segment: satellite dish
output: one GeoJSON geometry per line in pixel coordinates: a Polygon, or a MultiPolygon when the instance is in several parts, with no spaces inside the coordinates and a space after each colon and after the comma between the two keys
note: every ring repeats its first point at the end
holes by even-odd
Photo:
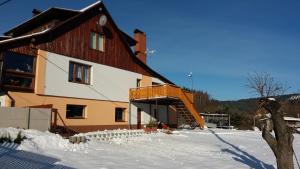
{"type": "Polygon", "coordinates": [[[104,15],[102,15],[99,20],[99,24],[100,26],[104,26],[107,22],[107,17],[104,15]]]}

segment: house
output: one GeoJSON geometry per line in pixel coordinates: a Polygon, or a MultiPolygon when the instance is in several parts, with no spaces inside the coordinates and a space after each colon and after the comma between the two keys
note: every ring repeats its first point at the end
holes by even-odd
{"type": "Polygon", "coordinates": [[[146,44],[146,35],[143,31],[136,29],[133,38],[120,30],[102,2],[100,1],[80,10],[75,10],[60,8],[51,8],[45,11],[33,10],[33,17],[21,24],[6,32],[0,39],[1,89],[0,106],[13,107],[36,107],[50,105],[57,112],[53,119],[53,123],[70,129],[77,132],[84,132],[96,130],[123,128],[142,128],[152,120],[160,121],[173,126],[177,126],[178,117],[183,118],[192,126],[203,126],[203,120],[195,110],[193,106],[192,94],[181,89],[169,80],[152,69],[147,65],[146,44]]]}

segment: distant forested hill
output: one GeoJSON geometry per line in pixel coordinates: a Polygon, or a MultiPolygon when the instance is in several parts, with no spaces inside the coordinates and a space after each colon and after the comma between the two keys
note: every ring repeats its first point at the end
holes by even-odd
{"type": "MultiPolygon", "coordinates": [[[[219,101],[220,104],[224,106],[228,106],[233,112],[237,111],[238,112],[247,112],[249,113],[257,110],[257,105],[259,98],[250,98],[248,99],[244,99],[233,101],[219,101]]],[[[300,96],[300,94],[288,94],[286,95],[282,95],[276,98],[281,102],[284,102],[289,101],[290,98],[293,98],[293,96],[300,96]]]]}
{"type": "MultiPolygon", "coordinates": [[[[258,102],[259,98],[251,98],[247,99],[243,99],[235,101],[218,101],[220,109],[218,110],[224,113],[228,113],[231,115],[232,119],[232,124],[236,127],[242,129],[251,129],[251,128],[253,124],[253,117],[258,107],[258,102]]],[[[292,116],[296,117],[299,116],[300,110],[300,99],[297,101],[291,101],[294,99],[300,98],[300,94],[289,94],[287,95],[283,95],[276,98],[281,102],[282,106],[282,110],[286,113],[287,116],[292,116]]]]}
{"type": "MultiPolygon", "coordinates": [[[[210,96],[207,92],[196,90],[191,90],[185,87],[185,90],[189,91],[194,93],[194,105],[197,111],[201,113],[223,113],[230,114],[231,118],[231,125],[239,129],[252,129],[253,125],[253,118],[258,108],[258,104],[259,98],[254,98],[244,99],[233,101],[219,101],[212,98],[210,96]]],[[[289,94],[276,97],[282,105],[282,109],[286,114],[286,116],[291,116],[296,117],[300,116],[300,94],[289,94]]]]}

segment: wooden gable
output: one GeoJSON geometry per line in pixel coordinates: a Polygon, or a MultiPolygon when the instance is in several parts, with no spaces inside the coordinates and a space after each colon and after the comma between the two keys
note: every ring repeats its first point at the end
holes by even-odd
{"type": "Polygon", "coordinates": [[[95,15],[87,15],[86,20],[82,21],[77,25],[73,28],[59,36],[53,40],[37,46],[44,50],[55,53],[84,60],[106,65],[142,74],[150,76],[152,75],[135,61],[132,55],[132,52],[122,34],[116,26],[106,10],[99,11],[99,8],[95,11],[91,13],[95,15]],[[104,33],[105,39],[105,48],[104,52],[98,51],[90,48],[90,33],[92,32],[104,33]],[[106,15],[108,19],[106,25],[102,27],[97,24],[101,15],[106,15]]]}
{"type": "Polygon", "coordinates": [[[138,59],[132,51],[129,45],[134,45],[136,42],[127,36],[124,32],[120,31],[102,2],[98,2],[82,10],[78,11],[78,14],[73,16],[49,29],[44,31],[25,36],[12,38],[5,41],[0,41],[0,51],[10,50],[35,56],[36,50],[39,49],[71,57],[93,62],[110,66],[138,73],[149,76],[156,77],[167,83],[174,84],[166,78],[153,70],[148,66],[138,59]],[[105,34],[106,39],[104,52],[94,50],[89,48],[90,36],[90,32],[93,31],[100,32],[105,34]],[[103,28],[96,25],[101,15],[106,15],[108,22],[103,28]]]}

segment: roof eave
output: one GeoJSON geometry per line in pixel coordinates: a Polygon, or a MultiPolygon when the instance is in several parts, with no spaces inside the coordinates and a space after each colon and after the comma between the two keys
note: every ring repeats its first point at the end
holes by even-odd
{"type": "Polygon", "coordinates": [[[52,8],[50,8],[43,12],[34,16],[31,18],[12,28],[6,32],[4,33],[3,34],[7,36],[11,35],[10,34],[15,32],[21,29],[23,28],[21,27],[27,26],[33,22],[34,22],[38,19],[41,19],[41,17],[45,17],[46,16],[50,13],[55,10],[67,11],[69,12],[80,13],[80,11],[73,10],[69,9],[54,7],[52,8]]]}

